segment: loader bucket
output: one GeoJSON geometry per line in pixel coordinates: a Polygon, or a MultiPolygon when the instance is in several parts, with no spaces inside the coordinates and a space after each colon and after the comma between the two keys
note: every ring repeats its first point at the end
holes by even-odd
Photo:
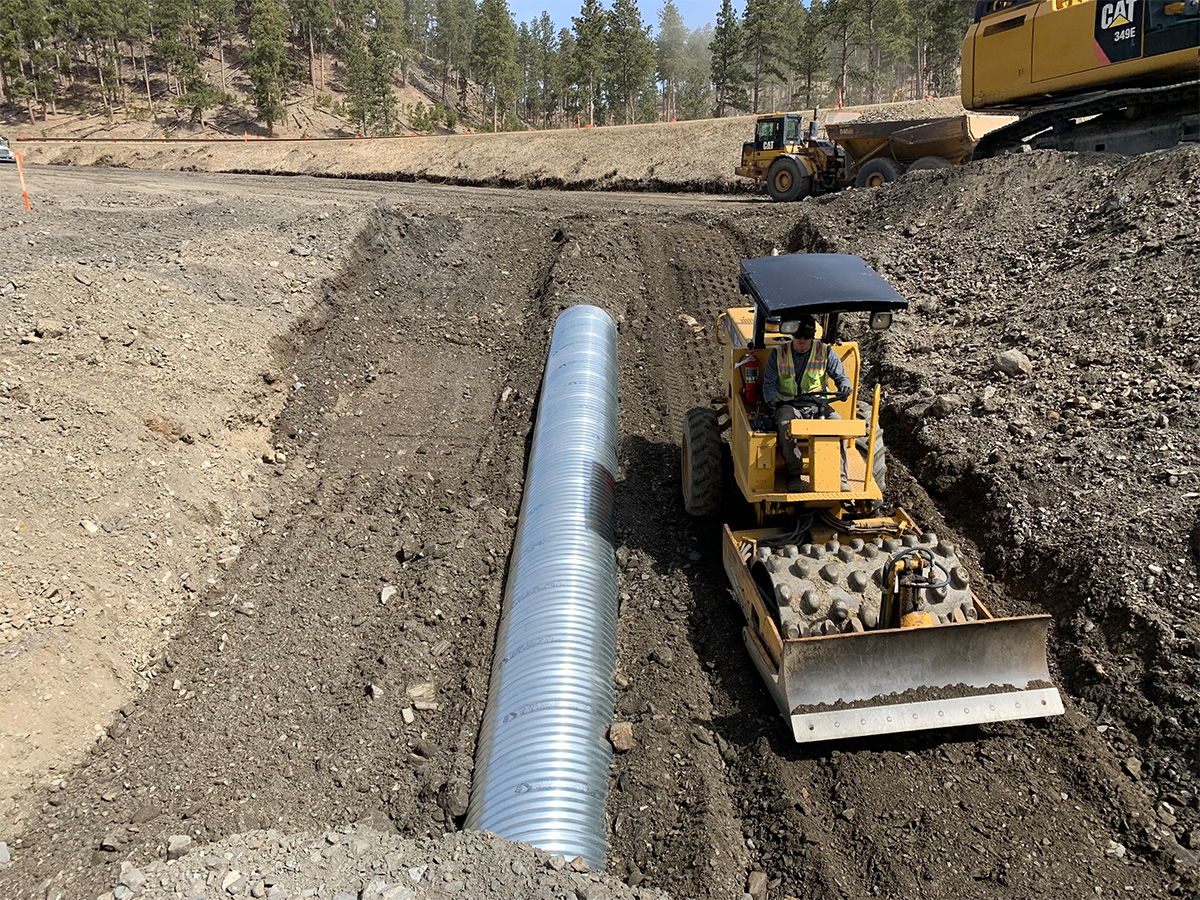
{"type": "Polygon", "coordinates": [[[782,664],[777,671],[749,628],[744,631],[749,650],[781,709],[789,719],[796,741],[806,742],[1058,715],[1065,711],[1058,692],[1051,684],[1046,655],[1049,616],[1029,616],[918,628],[886,630],[782,641],[782,664]]]}

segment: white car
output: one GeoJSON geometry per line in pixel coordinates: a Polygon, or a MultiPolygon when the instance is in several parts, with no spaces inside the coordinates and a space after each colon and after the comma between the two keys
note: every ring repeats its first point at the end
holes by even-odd
{"type": "Polygon", "coordinates": [[[13,151],[9,148],[6,140],[0,137],[0,163],[16,163],[16,157],[13,151]]]}

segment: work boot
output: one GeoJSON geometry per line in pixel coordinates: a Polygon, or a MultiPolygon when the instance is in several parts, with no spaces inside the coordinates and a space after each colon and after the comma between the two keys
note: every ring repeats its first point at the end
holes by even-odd
{"type": "Polygon", "coordinates": [[[793,493],[798,493],[804,491],[805,487],[804,476],[800,474],[787,473],[785,479],[788,492],[793,493]]]}

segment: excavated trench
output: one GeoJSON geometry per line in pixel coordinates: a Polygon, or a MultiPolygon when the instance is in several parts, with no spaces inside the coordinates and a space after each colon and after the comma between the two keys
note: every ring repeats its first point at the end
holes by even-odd
{"type": "MultiPolygon", "coordinates": [[[[604,198],[487,194],[453,211],[414,191],[402,206],[384,200],[283,367],[294,388],[275,435],[287,466],[274,465],[278,523],[200,603],[162,660],[162,676],[128,714],[124,737],[105,741],[70,778],[75,803],[48,806],[24,840],[21,867],[5,875],[15,897],[60,869],[81,896],[106,890],[116,861],[149,856],[168,834],[186,831],[206,841],[251,828],[317,829],[382,813],[405,836],[435,835],[461,826],[550,324],[563,308],[583,301],[602,307],[619,323],[620,398],[617,539],[621,581],[617,719],[632,722],[637,747],[615,757],[609,793],[609,872],[632,885],[660,886],[678,897],[725,898],[764,884],[770,897],[1169,897],[1191,883],[1156,830],[1151,799],[1072,700],[1064,717],[810,746],[795,746],[743,649],[740,617],[721,568],[716,525],[686,517],[679,492],[679,430],[685,411],[716,396],[720,368],[711,326],[718,312],[738,302],[735,277],[741,257],[832,247],[798,240],[793,210],[679,210],[643,200],[617,210],[604,198]],[[174,680],[196,686],[195,702],[182,702],[174,680]]],[[[960,547],[984,600],[997,614],[1070,613],[1070,598],[1040,599],[1038,564],[1001,565],[993,554],[1003,531],[936,466],[904,411],[887,406],[890,498],[960,547]]],[[[1056,641],[1051,668],[1068,695],[1080,692],[1076,652],[1056,641]]],[[[866,344],[868,369],[878,377],[899,377],[884,344],[866,344]]]]}

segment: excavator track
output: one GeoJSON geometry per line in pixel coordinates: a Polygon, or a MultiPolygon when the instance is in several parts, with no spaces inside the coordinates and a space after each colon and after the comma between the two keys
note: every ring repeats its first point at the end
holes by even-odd
{"type": "Polygon", "coordinates": [[[1016,122],[986,134],[977,144],[972,158],[976,160],[1040,149],[1086,152],[1112,152],[1132,155],[1170,147],[1182,142],[1200,140],[1200,110],[1197,105],[1200,79],[1165,87],[1123,89],[1080,98],[1073,102],[1052,106],[1028,115],[1016,122]]]}

